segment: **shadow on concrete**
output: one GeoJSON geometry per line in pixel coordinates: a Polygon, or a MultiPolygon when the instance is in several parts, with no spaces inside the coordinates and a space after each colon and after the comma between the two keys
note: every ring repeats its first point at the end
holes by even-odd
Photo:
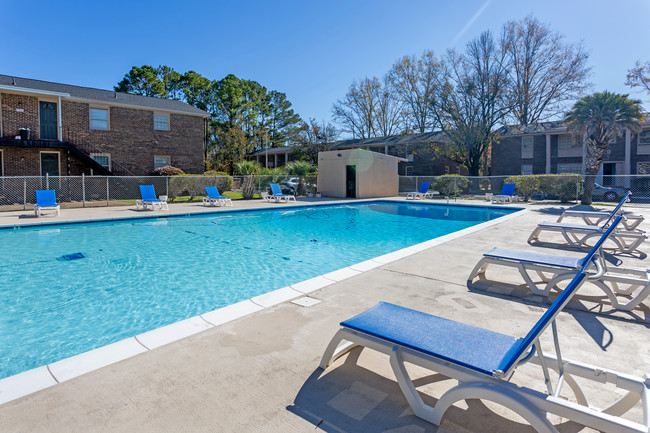
{"type": "MultiPolygon", "coordinates": [[[[330,366],[325,372],[318,367],[304,383],[294,401],[293,405],[287,406],[288,411],[306,420],[315,426],[314,431],[367,433],[384,432],[447,432],[472,432],[527,433],[536,431],[530,426],[504,417],[488,408],[481,400],[471,399],[462,404],[463,408],[454,406],[448,409],[439,428],[415,416],[411,410],[396,381],[380,375],[358,365],[357,363],[361,350],[357,349],[348,354],[343,363],[336,362],[334,367],[330,366]]],[[[458,383],[440,374],[434,373],[414,380],[415,386],[419,388],[423,386],[441,388],[445,391],[458,383]]],[[[556,426],[561,433],[580,432],[584,427],[569,421],[556,426]]],[[[431,406],[435,405],[437,399],[427,394],[420,393],[425,403],[431,406]]],[[[383,356],[379,360],[388,363],[388,359],[383,356]]]]}

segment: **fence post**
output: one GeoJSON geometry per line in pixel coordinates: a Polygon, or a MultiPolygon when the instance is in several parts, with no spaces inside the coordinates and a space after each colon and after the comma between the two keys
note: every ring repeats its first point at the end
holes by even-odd
{"type": "Polygon", "coordinates": [[[82,173],[82,200],[83,206],[85,209],[85,173],[82,173]]]}
{"type": "Polygon", "coordinates": [[[24,177],[24,187],[23,196],[24,210],[26,210],[26,203],[27,197],[26,199],[27,193],[27,179],[28,178],[24,177]]]}
{"type": "Polygon", "coordinates": [[[109,197],[109,178],[110,177],[106,176],[106,187],[107,203],[107,207],[111,206],[110,205],[109,197]]]}
{"type": "Polygon", "coordinates": [[[579,187],[581,176],[577,175],[576,178],[576,204],[578,204],[579,198],[579,187]]]}
{"type": "Polygon", "coordinates": [[[49,190],[49,173],[46,173],[46,188],[44,189],[49,190]]]}
{"type": "Polygon", "coordinates": [[[169,199],[169,176],[166,176],[166,194],[169,199]]]}
{"type": "Polygon", "coordinates": [[[457,191],[457,179],[454,175],[454,198],[456,202],[456,198],[458,194],[457,191]]]}

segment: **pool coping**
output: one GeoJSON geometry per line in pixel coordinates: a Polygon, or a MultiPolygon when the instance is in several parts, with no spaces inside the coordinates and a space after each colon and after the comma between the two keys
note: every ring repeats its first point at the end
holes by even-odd
{"type": "MultiPolygon", "coordinates": [[[[313,292],[343,280],[423,251],[517,217],[529,211],[525,208],[516,208],[514,212],[455,232],[376,257],[257,296],[149,331],[67,358],[13,375],[0,380],[0,405],[101,368],[182,339],[287,301],[306,296],[313,292]]],[[[154,219],[173,216],[188,216],[187,212],[182,213],[97,220],[84,220],[83,223],[135,219],[154,219]]],[[[43,226],[82,223],[82,221],[66,221],[57,223],[30,224],[26,226],[43,226]]],[[[293,206],[286,208],[340,205],[342,202],[335,202],[293,206]]],[[[503,209],[501,206],[454,204],[454,206],[484,207],[503,209]]],[[[375,199],[363,201],[404,203],[404,200],[375,199]]],[[[419,204],[438,205],[447,205],[451,203],[437,203],[415,202],[419,204]]],[[[266,210],[270,208],[232,210],[237,211],[266,210]]],[[[198,212],[190,215],[206,215],[214,212],[198,212]]],[[[0,227],[14,229],[14,225],[0,227]]],[[[213,214],[220,214],[224,212],[217,211],[213,214]]]]}

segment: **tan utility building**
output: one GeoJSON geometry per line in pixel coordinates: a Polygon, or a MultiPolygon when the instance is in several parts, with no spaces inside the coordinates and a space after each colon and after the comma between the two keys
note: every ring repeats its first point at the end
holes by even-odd
{"type": "Polygon", "coordinates": [[[359,149],[319,152],[318,163],[318,188],[323,196],[345,198],[367,198],[397,196],[399,191],[398,163],[404,159],[380,153],[359,149]]]}

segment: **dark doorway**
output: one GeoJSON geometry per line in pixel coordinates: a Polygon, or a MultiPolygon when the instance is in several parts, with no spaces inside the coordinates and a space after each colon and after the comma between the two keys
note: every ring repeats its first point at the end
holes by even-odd
{"type": "Polygon", "coordinates": [[[41,155],[41,176],[45,176],[46,174],[50,176],[59,176],[59,153],[42,152],[41,155]]]}
{"type": "Polygon", "coordinates": [[[40,139],[47,140],[55,140],[58,138],[57,133],[57,107],[56,103],[46,102],[40,102],[40,139]]]}
{"type": "Polygon", "coordinates": [[[603,186],[611,186],[615,184],[614,177],[612,176],[616,175],[616,163],[603,163],[603,186]]]}
{"type": "Polygon", "coordinates": [[[356,198],[356,166],[352,165],[346,165],[346,198],[356,198]]]}

